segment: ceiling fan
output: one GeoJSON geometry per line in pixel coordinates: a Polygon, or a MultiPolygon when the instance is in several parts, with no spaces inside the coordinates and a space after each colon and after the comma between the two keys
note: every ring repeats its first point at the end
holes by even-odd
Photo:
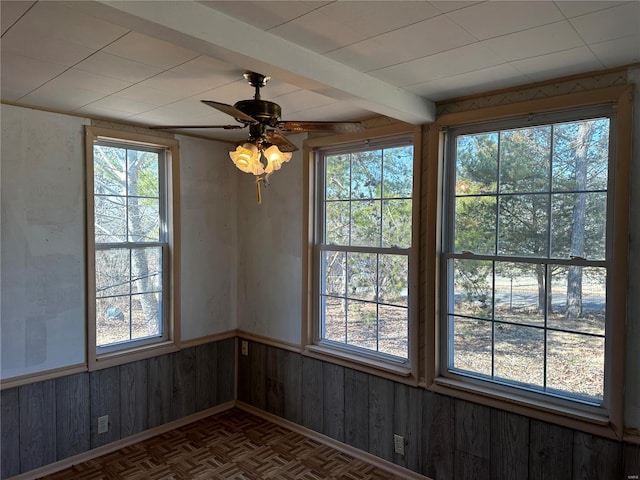
{"type": "Polygon", "coordinates": [[[261,99],[260,89],[266,86],[271,77],[259,73],[248,71],[243,76],[255,90],[253,99],[240,100],[233,105],[207,100],[200,100],[205,104],[233,117],[240,124],[220,125],[180,125],[156,126],[150,128],[167,130],[176,129],[218,128],[227,129],[241,129],[249,127],[249,141],[238,146],[235,151],[229,152],[230,156],[237,168],[244,172],[256,175],[258,203],[260,199],[259,185],[262,180],[266,185],[269,175],[280,168],[283,163],[289,161],[293,152],[298,149],[283,133],[318,132],[353,133],[363,131],[364,127],[360,122],[340,121],[289,121],[281,120],[281,107],[276,103],[261,99]],[[264,155],[265,163],[261,160],[264,155]]]}
{"type": "Polygon", "coordinates": [[[293,152],[299,149],[285,137],[282,133],[319,132],[352,133],[364,130],[361,122],[337,121],[289,121],[281,120],[281,107],[276,103],[261,99],[260,89],[266,86],[271,77],[254,72],[246,71],[243,76],[255,90],[254,99],[241,100],[232,105],[222,103],[210,100],[201,100],[201,102],[233,117],[240,124],[222,125],[174,125],[150,127],[154,129],[189,129],[204,128],[241,129],[249,127],[249,141],[258,144],[269,144],[278,146],[281,152],[293,152]]]}

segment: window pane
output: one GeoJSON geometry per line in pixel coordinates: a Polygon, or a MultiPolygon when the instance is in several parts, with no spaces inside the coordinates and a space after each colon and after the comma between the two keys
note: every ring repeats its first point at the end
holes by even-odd
{"type": "Polygon", "coordinates": [[[95,231],[95,239],[96,243],[109,243],[126,242],[127,236],[126,198],[122,197],[110,196],[95,196],[94,201],[95,231]]]}
{"type": "Polygon", "coordinates": [[[348,273],[347,296],[351,298],[374,301],[377,299],[377,255],[365,253],[353,253],[349,252],[347,256],[348,273]]]}
{"type": "Polygon", "coordinates": [[[381,255],[378,256],[378,293],[380,302],[404,306],[408,306],[408,256],[398,255],[381,255]]]}
{"type": "Polygon", "coordinates": [[[96,290],[96,297],[102,297],[121,295],[128,295],[130,292],[130,258],[128,249],[111,249],[109,250],[98,250],[95,252],[96,290]]]}
{"type": "Polygon", "coordinates": [[[158,336],[162,334],[162,306],[157,294],[150,294],[132,295],[132,339],[139,339],[154,336],[158,336]]]}
{"type": "Polygon", "coordinates": [[[350,213],[350,206],[349,202],[337,201],[339,202],[326,202],[325,207],[326,223],[325,228],[326,244],[341,245],[349,245],[350,213]]]}
{"type": "Polygon", "coordinates": [[[347,344],[360,347],[372,350],[377,351],[377,309],[376,304],[363,302],[350,299],[347,303],[348,308],[347,319],[347,344]]]}
{"type": "Polygon", "coordinates": [[[351,245],[380,247],[381,238],[381,227],[380,208],[381,204],[379,200],[374,200],[370,201],[355,201],[351,202],[351,245]]]}
{"type": "Polygon", "coordinates": [[[544,326],[546,283],[546,270],[544,264],[529,264],[496,262],[495,292],[495,318],[515,323],[544,326]]]}
{"type": "Polygon", "coordinates": [[[94,194],[117,196],[126,194],[126,184],[125,161],[126,149],[122,148],[103,146],[94,146],[94,194]]]}
{"type": "Polygon", "coordinates": [[[396,307],[381,305],[379,307],[379,351],[385,353],[403,358],[407,358],[408,346],[408,308],[396,307]]]}
{"type": "Polygon", "coordinates": [[[128,169],[127,173],[128,187],[128,195],[133,196],[159,198],[159,155],[155,152],[151,152],[135,150],[128,150],[128,169]]]}
{"type": "Polygon", "coordinates": [[[552,276],[551,306],[549,312],[548,327],[577,332],[605,335],[606,302],[606,269],[602,268],[573,266],[565,267],[555,267],[552,276]]]}
{"type": "Polygon", "coordinates": [[[324,253],[324,290],[321,292],[329,295],[344,296],[346,295],[346,252],[328,251],[324,253]]]}
{"type": "Polygon", "coordinates": [[[602,400],[604,388],[604,338],[550,331],[548,337],[547,384],[548,388],[602,400]]]}
{"type": "Polygon", "coordinates": [[[548,195],[521,195],[519,196],[504,196],[500,198],[499,207],[499,220],[498,253],[503,255],[547,257],[548,233],[548,195]]]}
{"type": "Polygon", "coordinates": [[[579,190],[606,190],[608,180],[609,130],[609,118],[604,118],[559,124],[554,126],[553,187],[554,191],[579,190]]]}
{"type": "Polygon", "coordinates": [[[151,248],[137,248],[131,250],[132,282],[132,293],[145,293],[158,292],[162,291],[162,247],[153,247],[151,248]]]}
{"type": "Polygon", "coordinates": [[[412,198],[413,170],[413,146],[403,146],[394,148],[385,149],[384,153],[383,176],[384,180],[383,189],[383,198],[412,198]]]}
{"type": "Polygon", "coordinates": [[[493,286],[492,271],[493,267],[491,261],[465,260],[457,259],[453,261],[453,280],[454,284],[453,299],[453,305],[449,305],[449,313],[486,318],[491,318],[493,309],[493,299],[492,290],[493,286]]]}
{"type": "Polygon", "coordinates": [[[351,199],[366,199],[381,198],[381,193],[382,153],[379,149],[374,151],[356,152],[351,154],[351,199]]]}
{"type": "Polygon", "coordinates": [[[390,246],[404,248],[408,248],[411,246],[412,206],[412,202],[409,198],[405,200],[384,200],[382,203],[382,246],[390,246]]]}
{"type": "Polygon", "coordinates": [[[460,252],[466,251],[478,254],[495,254],[496,230],[496,197],[481,196],[477,197],[457,197],[455,200],[455,251],[460,252]]]}
{"type": "Polygon", "coordinates": [[[130,311],[129,304],[130,296],[123,296],[107,298],[100,298],[96,299],[96,342],[97,346],[103,346],[119,342],[130,340],[130,311]]]}
{"type": "Polygon", "coordinates": [[[496,323],[494,330],[495,353],[494,368],[495,377],[514,382],[540,387],[544,386],[544,330],[536,328],[496,323]]]}
{"type": "Polygon", "coordinates": [[[330,156],[326,157],[325,187],[327,200],[346,199],[350,198],[350,163],[349,154],[344,155],[330,156]]]}
{"type": "Polygon", "coordinates": [[[485,193],[496,193],[497,189],[498,161],[498,132],[490,132],[481,134],[457,136],[457,145],[455,189],[456,194],[463,195],[485,193]]]}
{"type": "Polygon", "coordinates": [[[158,242],[160,239],[160,224],[159,199],[129,197],[129,233],[130,241],[135,242],[158,242]]]}
{"type": "Polygon", "coordinates": [[[552,199],[552,220],[551,224],[552,242],[552,250],[551,255],[556,258],[567,258],[575,256],[596,260],[604,260],[606,253],[606,221],[602,220],[606,218],[606,193],[578,193],[574,194],[553,194],[552,199]]]}
{"type": "Polygon", "coordinates": [[[346,300],[337,298],[322,296],[322,311],[324,322],[322,336],[325,339],[342,343],[346,343],[346,300]]]}
{"type": "Polygon", "coordinates": [[[500,192],[537,192],[549,190],[550,147],[551,129],[550,125],[531,128],[525,128],[503,131],[500,135],[500,192]]]}
{"type": "Polygon", "coordinates": [[[453,316],[449,316],[450,330],[453,334],[453,345],[450,346],[453,354],[453,361],[450,367],[489,376],[492,374],[492,326],[491,322],[482,320],[472,320],[453,316]]]}

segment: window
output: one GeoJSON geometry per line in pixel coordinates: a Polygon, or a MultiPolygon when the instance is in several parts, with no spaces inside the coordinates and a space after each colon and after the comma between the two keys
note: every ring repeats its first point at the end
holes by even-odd
{"type": "Polygon", "coordinates": [[[597,107],[526,118],[447,129],[445,159],[446,171],[442,267],[442,363],[446,369],[445,376],[534,397],[542,395],[549,402],[578,404],[601,409],[609,408],[610,381],[605,372],[612,357],[610,332],[613,320],[607,301],[611,293],[610,272],[612,261],[615,137],[615,116],[613,107],[597,107]]]}
{"type": "Polygon", "coordinates": [[[172,304],[173,300],[171,284],[173,235],[172,230],[171,149],[167,145],[127,140],[92,134],[88,187],[91,198],[88,214],[92,271],[90,275],[90,318],[93,324],[89,329],[93,338],[96,359],[118,352],[168,343],[173,339],[172,304]]]}
{"type": "Polygon", "coordinates": [[[406,365],[409,360],[410,316],[409,279],[411,267],[412,236],[413,148],[410,137],[399,139],[362,143],[357,146],[321,150],[317,157],[317,188],[316,213],[317,317],[315,339],[317,345],[374,358],[379,361],[406,365]]]}

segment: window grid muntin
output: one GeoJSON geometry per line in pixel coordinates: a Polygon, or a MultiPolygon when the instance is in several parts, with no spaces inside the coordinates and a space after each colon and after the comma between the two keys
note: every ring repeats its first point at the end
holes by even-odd
{"type": "MultiPolygon", "coordinates": [[[[93,144],[94,157],[97,147],[106,147],[124,150],[124,183],[125,193],[121,195],[105,195],[96,193],[94,185],[93,193],[95,198],[108,196],[125,199],[126,232],[125,236],[126,240],[121,242],[101,242],[94,240],[94,256],[100,251],[106,251],[120,249],[127,250],[129,254],[129,291],[128,295],[104,296],[97,295],[97,280],[94,296],[96,301],[103,298],[127,297],[129,306],[129,317],[128,324],[129,340],[118,340],[110,343],[98,344],[98,338],[96,334],[96,353],[101,354],[152,344],[168,338],[169,306],[168,296],[169,276],[169,264],[168,221],[167,208],[168,188],[166,172],[168,159],[167,148],[146,145],[133,142],[119,141],[108,139],[96,139],[93,144]],[[142,195],[129,195],[129,151],[152,153],[156,155],[157,169],[158,197],[153,197],[142,195]],[[146,291],[139,293],[132,293],[131,288],[134,281],[132,277],[133,269],[133,250],[160,247],[161,288],[160,292],[146,291]],[[158,240],[148,241],[131,241],[129,214],[129,198],[158,200],[158,240]],[[133,331],[132,304],[134,297],[152,293],[159,293],[158,305],[156,325],[159,333],[143,337],[133,338],[133,331]]],[[[94,317],[97,323],[97,311],[94,317]]],[[[98,272],[96,267],[95,274],[97,278],[98,272]]],[[[94,170],[94,184],[96,178],[94,170]]]]}
{"type": "MultiPolygon", "coordinates": [[[[384,200],[407,200],[412,201],[413,197],[384,197],[384,151],[398,147],[409,147],[411,151],[411,163],[413,164],[413,145],[409,139],[398,139],[400,140],[368,141],[364,147],[327,149],[317,156],[318,188],[321,193],[322,205],[317,210],[317,238],[316,250],[319,258],[320,280],[318,302],[317,342],[323,345],[328,345],[343,350],[395,363],[405,363],[409,361],[409,323],[406,327],[407,354],[403,358],[379,351],[380,333],[379,305],[402,308],[406,311],[406,318],[409,319],[409,306],[400,306],[383,302],[350,298],[346,291],[348,287],[348,260],[345,261],[345,296],[326,295],[327,272],[324,252],[329,251],[343,251],[347,253],[376,253],[376,268],[375,297],[379,299],[379,255],[392,254],[406,256],[408,268],[410,269],[408,259],[412,249],[394,246],[382,247],[383,231],[384,200]],[[348,328],[349,324],[348,305],[350,301],[376,304],[376,351],[327,339],[324,305],[327,298],[339,298],[345,302],[345,338],[348,338],[348,328]],[[375,195],[363,199],[353,198],[353,184],[352,153],[380,150],[380,196],[375,195]],[[375,201],[379,203],[380,224],[378,229],[377,246],[353,245],[353,230],[352,225],[353,203],[359,201],[375,201]],[[349,198],[327,199],[327,157],[349,155],[349,198]],[[327,228],[327,204],[348,202],[349,208],[348,245],[326,244],[327,228]]],[[[409,274],[406,280],[407,295],[409,291],[409,274]]],[[[413,178],[411,183],[411,192],[413,192],[413,178]]],[[[413,177],[413,165],[410,172],[413,177]]],[[[411,208],[413,217],[413,201],[411,208]]],[[[409,228],[411,237],[413,233],[409,228]]]]}
{"type": "MultiPolygon", "coordinates": [[[[445,150],[446,158],[455,160],[448,162],[445,185],[449,193],[443,198],[445,226],[443,230],[443,260],[446,264],[442,270],[447,279],[453,279],[453,261],[457,258],[492,261],[492,295],[495,296],[495,263],[513,260],[524,263],[543,263],[545,268],[544,327],[534,327],[544,329],[544,391],[529,389],[535,393],[542,393],[565,400],[607,408],[609,393],[608,385],[609,379],[607,364],[610,355],[607,336],[611,319],[606,306],[606,293],[609,287],[609,275],[611,244],[612,192],[615,140],[615,115],[611,107],[605,106],[558,113],[531,116],[519,126],[512,120],[501,121],[488,124],[483,128],[475,125],[453,129],[447,140],[445,150]],[[537,119],[541,125],[544,118],[548,118],[553,127],[562,123],[577,123],[583,121],[603,119],[608,121],[607,189],[562,190],[556,189],[553,179],[554,168],[553,159],[554,137],[551,135],[548,172],[549,178],[549,190],[534,193],[548,195],[547,212],[547,257],[521,257],[499,254],[499,204],[497,198],[508,194],[500,194],[500,154],[497,160],[496,191],[495,248],[495,255],[476,254],[468,251],[454,251],[455,241],[456,216],[455,201],[458,197],[486,197],[493,196],[484,192],[472,195],[457,195],[455,185],[455,170],[457,155],[450,153],[456,151],[456,138],[464,134],[479,134],[503,129],[508,130],[531,126],[531,122],[537,119]],[[573,330],[564,330],[548,326],[549,308],[547,304],[552,287],[551,276],[551,267],[560,265],[605,268],[605,331],[602,335],[573,330]],[[589,260],[578,256],[567,259],[552,257],[551,226],[553,218],[550,214],[552,207],[551,198],[557,194],[606,194],[605,260],[589,260]],[[548,332],[557,332],[603,339],[603,367],[602,400],[552,388],[547,388],[548,332]]],[[[461,316],[452,307],[454,290],[445,280],[443,294],[447,307],[443,317],[446,327],[442,329],[443,351],[448,371],[471,379],[484,377],[479,373],[454,370],[453,317],[461,316]]],[[[517,384],[495,377],[494,355],[495,345],[494,331],[496,323],[506,323],[495,319],[495,303],[494,299],[491,320],[477,318],[478,321],[490,321],[492,325],[492,376],[485,379],[496,385],[505,385],[508,389],[517,384]]]]}

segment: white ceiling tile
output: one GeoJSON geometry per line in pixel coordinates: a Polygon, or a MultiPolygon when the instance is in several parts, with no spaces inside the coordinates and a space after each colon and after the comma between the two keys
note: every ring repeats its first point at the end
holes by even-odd
{"type": "Polygon", "coordinates": [[[270,30],[271,33],[286,40],[318,53],[328,52],[356,42],[362,40],[365,36],[351,28],[347,25],[333,20],[317,10],[309,13],[270,30]]]}
{"type": "Polygon", "coordinates": [[[531,82],[531,80],[509,64],[503,64],[492,67],[451,77],[443,78],[422,84],[414,85],[408,88],[409,91],[433,100],[434,101],[441,101],[453,98],[458,96],[469,95],[502,88],[506,88],[531,82]]]}
{"type": "Polygon", "coordinates": [[[335,100],[314,92],[303,90],[300,90],[284,95],[277,97],[277,103],[282,107],[282,116],[284,120],[286,120],[297,112],[302,112],[308,109],[330,104],[335,102],[335,100]]]}
{"type": "Polygon", "coordinates": [[[529,58],[523,60],[511,62],[514,67],[535,81],[541,81],[561,76],[566,76],[586,71],[598,70],[604,67],[589,48],[585,46],[577,48],[529,58]]]}
{"type": "Polygon", "coordinates": [[[405,61],[423,57],[455,48],[475,42],[475,38],[445,16],[441,15],[373,38],[375,41],[386,46],[390,49],[395,49],[396,55],[395,61],[391,60],[387,66],[393,65],[405,61]]]}
{"type": "Polygon", "coordinates": [[[140,83],[141,85],[168,92],[176,91],[180,92],[185,97],[205,92],[219,86],[234,82],[240,76],[238,70],[233,67],[207,57],[199,57],[175,68],[159,74],[140,83]]]}
{"type": "Polygon", "coordinates": [[[382,68],[400,62],[401,53],[391,42],[381,43],[374,37],[339,49],[325,54],[325,56],[361,72],[368,72],[382,68]]]}
{"type": "Polygon", "coordinates": [[[0,57],[0,76],[1,96],[2,100],[10,101],[14,101],[50,80],[63,72],[67,67],[22,56],[9,53],[3,53],[0,57]]]}
{"type": "Polygon", "coordinates": [[[640,62],[640,34],[598,43],[590,45],[590,48],[596,56],[606,68],[611,68],[636,62],[640,62]]]}
{"type": "Polygon", "coordinates": [[[330,2],[322,1],[312,1],[306,2],[305,1],[243,1],[239,2],[227,1],[204,1],[200,3],[261,29],[267,30],[285,23],[317,9],[330,2]]]}
{"type": "Polygon", "coordinates": [[[343,102],[335,102],[331,104],[310,108],[303,111],[294,112],[290,115],[287,115],[283,120],[310,121],[349,121],[371,116],[371,112],[360,108],[349,103],[343,102]]]}
{"type": "Polygon", "coordinates": [[[440,15],[440,11],[428,2],[420,1],[338,1],[321,8],[319,11],[333,20],[349,27],[359,32],[367,38],[371,37],[413,24],[435,16],[440,15]]]}
{"type": "Polygon", "coordinates": [[[76,87],[71,87],[63,83],[57,83],[49,82],[20,99],[21,103],[66,111],[73,111],[83,106],[102,98],[104,94],[96,91],[92,91],[76,87]]]}
{"type": "Polygon", "coordinates": [[[604,0],[605,1],[591,0],[556,0],[555,3],[565,16],[567,18],[571,18],[602,10],[620,5],[627,2],[622,1],[604,0]]]}
{"type": "Polygon", "coordinates": [[[640,2],[636,1],[571,19],[571,23],[585,41],[589,44],[601,42],[629,36],[637,34],[640,30],[640,2]]]}
{"type": "Polygon", "coordinates": [[[118,92],[117,95],[120,97],[131,100],[158,106],[173,102],[185,97],[183,93],[179,91],[168,92],[144,86],[139,84],[135,84],[118,92]]]}
{"type": "Polygon", "coordinates": [[[69,6],[57,1],[40,1],[24,15],[17,26],[44,37],[50,37],[84,46],[96,50],[102,48],[125,34],[128,30],[122,27],[83,13],[69,6]]]}
{"type": "Polygon", "coordinates": [[[74,110],[74,114],[75,113],[81,114],[89,116],[106,118],[113,119],[126,119],[134,115],[129,112],[118,109],[112,108],[99,104],[99,102],[93,102],[88,104],[74,110]]]}
{"type": "Polygon", "coordinates": [[[441,13],[445,13],[461,9],[481,2],[485,0],[475,0],[468,1],[458,0],[454,1],[448,0],[444,0],[440,1],[430,1],[429,3],[438,9],[441,13]]]}
{"type": "Polygon", "coordinates": [[[568,27],[568,21],[562,21],[556,23],[482,41],[486,46],[502,57],[505,61],[513,61],[579,47],[584,45],[584,43],[573,29],[568,27]]]}
{"type": "Polygon", "coordinates": [[[403,87],[469,72],[504,63],[502,59],[481,43],[477,43],[411,61],[373,72],[372,75],[391,84],[403,87]]]}
{"type": "Polygon", "coordinates": [[[48,83],[53,86],[63,86],[66,88],[76,88],[103,94],[102,96],[111,94],[126,88],[131,85],[131,83],[109,77],[98,75],[88,72],[71,68],[48,83]]]}
{"type": "Polygon", "coordinates": [[[196,52],[135,32],[131,32],[108,46],[101,51],[118,56],[163,69],[172,68],[199,56],[196,52]]]}
{"type": "Polygon", "coordinates": [[[118,96],[119,95],[110,95],[85,106],[84,108],[103,108],[111,110],[114,110],[132,115],[141,113],[155,109],[158,106],[147,103],[136,101],[118,96]]]}
{"type": "Polygon", "coordinates": [[[508,34],[527,29],[559,21],[565,18],[553,2],[529,1],[500,1],[498,2],[486,2],[463,8],[447,14],[447,16],[477,38],[482,40],[508,34]]]}
{"type": "Polygon", "coordinates": [[[162,69],[117,56],[102,52],[98,52],[74,66],[77,69],[96,74],[114,78],[133,83],[139,82],[162,72],[162,69]]]}
{"type": "Polygon", "coordinates": [[[73,66],[79,62],[93,54],[96,50],[74,43],[51,37],[47,37],[35,35],[27,30],[18,27],[10,29],[2,38],[1,48],[3,54],[8,53],[12,53],[48,62],[68,66],[73,66]]]}
{"type": "Polygon", "coordinates": [[[1,32],[3,36],[8,28],[12,26],[36,1],[10,1],[4,0],[0,2],[0,16],[1,32]]]}

